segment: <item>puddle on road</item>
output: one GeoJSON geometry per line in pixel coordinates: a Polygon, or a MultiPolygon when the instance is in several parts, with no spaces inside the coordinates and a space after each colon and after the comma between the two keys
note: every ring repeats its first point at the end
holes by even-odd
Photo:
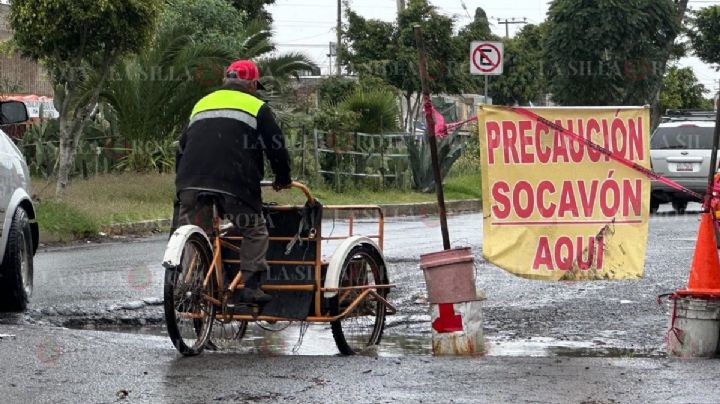
{"type": "MultiPolygon", "coordinates": [[[[300,326],[294,323],[281,331],[267,331],[251,323],[244,338],[240,342],[217,339],[221,351],[250,354],[273,355],[305,355],[332,356],[338,354],[330,327],[322,325],[310,325],[299,345],[300,326]]],[[[641,350],[603,345],[594,342],[572,341],[563,341],[552,338],[537,337],[521,340],[512,340],[503,337],[486,339],[487,356],[500,357],[610,357],[617,358],[660,357],[664,356],[659,349],[641,350]]],[[[432,356],[430,335],[400,335],[386,332],[378,349],[365,354],[369,356],[390,357],[419,356],[432,356]]],[[[117,332],[138,335],[145,335],[168,338],[164,326],[128,327],[105,327],[81,328],[87,330],[117,332]]],[[[213,334],[219,335],[217,326],[213,334]]]]}

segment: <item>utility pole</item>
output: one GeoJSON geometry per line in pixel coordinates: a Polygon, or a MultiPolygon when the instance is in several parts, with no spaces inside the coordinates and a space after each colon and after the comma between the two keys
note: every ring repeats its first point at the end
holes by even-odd
{"type": "Polygon", "coordinates": [[[341,68],[341,63],[340,52],[342,32],[342,0],[337,0],[337,33],[336,56],[336,61],[337,75],[340,76],[342,75],[341,68]]]}
{"type": "Polygon", "coordinates": [[[507,18],[503,19],[497,18],[498,24],[505,25],[506,32],[505,39],[509,38],[509,27],[510,25],[519,24],[527,24],[527,18],[523,17],[522,21],[518,20],[516,21],[514,17],[510,19],[507,18]]]}
{"type": "Polygon", "coordinates": [[[332,75],[335,67],[334,58],[336,57],[337,53],[337,47],[335,43],[333,42],[329,42],[329,52],[327,55],[329,59],[329,75],[332,75]]]}
{"type": "Polygon", "coordinates": [[[398,13],[399,13],[405,9],[405,0],[397,0],[397,9],[398,13]]]}

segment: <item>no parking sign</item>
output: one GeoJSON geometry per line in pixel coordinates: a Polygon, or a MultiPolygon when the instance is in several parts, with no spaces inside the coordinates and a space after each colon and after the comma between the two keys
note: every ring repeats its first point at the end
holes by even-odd
{"type": "Polygon", "coordinates": [[[474,75],[502,75],[503,69],[504,48],[502,42],[492,42],[481,41],[477,42],[472,42],[470,53],[470,72],[474,75]]]}

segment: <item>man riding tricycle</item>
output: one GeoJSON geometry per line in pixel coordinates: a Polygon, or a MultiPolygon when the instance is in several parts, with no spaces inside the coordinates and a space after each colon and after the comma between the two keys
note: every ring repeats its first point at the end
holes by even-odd
{"type": "Polygon", "coordinates": [[[227,69],[223,88],[205,97],[196,104],[178,147],[176,183],[179,207],[174,230],[166,250],[163,265],[165,269],[164,304],[168,333],[177,350],[184,355],[197,355],[209,344],[214,324],[241,323],[236,339],[242,338],[247,322],[259,321],[273,323],[286,321],[329,322],[338,348],[344,354],[352,354],[379,343],[384,327],[386,314],[395,314],[395,309],[387,300],[390,285],[382,252],[384,219],[382,209],[376,206],[323,206],[303,184],[291,181],[289,159],[283,135],[268,105],[256,97],[260,76],[256,65],[250,61],[236,61],[227,69]],[[291,188],[302,190],[306,199],[302,206],[263,205],[261,195],[263,186],[279,190],[291,188]],[[323,214],[329,211],[349,222],[347,236],[323,236],[322,227],[323,214]],[[355,217],[361,213],[377,222],[377,230],[367,235],[355,235],[355,217]],[[333,240],[340,242],[329,261],[323,261],[322,244],[333,240]],[[276,177],[273,183],[263,183],[265,154],[276,177]]]}

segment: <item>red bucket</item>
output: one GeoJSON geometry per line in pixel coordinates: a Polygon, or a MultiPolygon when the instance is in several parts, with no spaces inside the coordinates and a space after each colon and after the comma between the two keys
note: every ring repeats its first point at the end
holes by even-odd
{"type": "Polygon", "coordinates": [[[475,280],[474,258],[470,247],[466,247],[421,255],[421,267],[424,273],[428,295],[428,299],[432,304],[455,303],[467,302],[477,300],[475,280]]]}

